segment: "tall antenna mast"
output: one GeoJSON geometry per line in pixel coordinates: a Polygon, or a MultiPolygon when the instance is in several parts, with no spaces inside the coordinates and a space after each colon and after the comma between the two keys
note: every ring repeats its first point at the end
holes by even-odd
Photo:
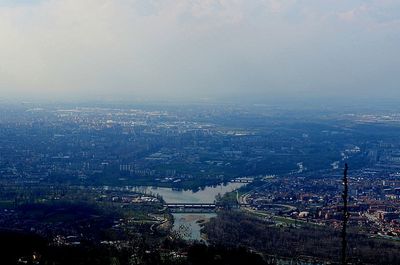
{"type": "Polygon", "coordinates": [[[342,264],[345,265],[347,264],[346,256],[347,244],[347,223],[349,218],[348,205],[348,179],[347,175],[348,171],[348,167],[347,162],[345,165],[343,177],[343,184],[344,188],[342,196],[343,200],[343,216],[342,237],[342,264]]]}

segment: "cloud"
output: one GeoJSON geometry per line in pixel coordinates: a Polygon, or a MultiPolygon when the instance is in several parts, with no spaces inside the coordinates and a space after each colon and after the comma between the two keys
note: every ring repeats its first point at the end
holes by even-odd
{"type": "Polygon", "coordinates": [[[96,98],[189,98],[238,96],[245,95],[251,97],[294,94],[301,95],[312,93],[323,95],[343,91],[360,92],[381,90],[393,93],[399,82],[395,70],[400,64],[397,48],[399,44],[398,4],[394,1],[339,1],[328,0],[323,3],[311,1],[291,0],[265,0],[261,1],[235,0],[76,0],[4,1],[0,2],[0,91],[3,96],[18,95],[61,98],[69,97],[96,98]]]}
{"type": "Polygon", "coordinates": [[[376,28],[383,26],[391,26],[398,31],[400,29],[396,25],[400,20],[400,2],[396,1],[388,0],[381,0],[379,1],[367,1],[358,5],[351,9],[340,12],[339,11],[338,18],[348,22],[353,22],[358,23],[364,27],[367,27],[371,29],[376,28]]]}

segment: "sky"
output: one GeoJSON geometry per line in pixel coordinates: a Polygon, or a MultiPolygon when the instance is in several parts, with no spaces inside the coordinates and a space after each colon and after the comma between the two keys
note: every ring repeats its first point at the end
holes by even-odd
{"type": "Polygon", "coordinates": [[[245,100],[260,102],[281,98],[322,98],[359,97],[367,99],[378,98],[395,98],[400,96],[400,1],[395,0],[121,0],[0,0],[0,99],[17,98],[25,99],[162,100],[245,100]]]}

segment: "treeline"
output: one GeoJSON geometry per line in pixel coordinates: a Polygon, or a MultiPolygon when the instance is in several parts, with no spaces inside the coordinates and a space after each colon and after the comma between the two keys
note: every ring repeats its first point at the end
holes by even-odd
{"type": "Polygon", "coordinates": [[[165,240],[161,245],[157,245],[147,242],[145,238],[133,244],[127,248],[117,248],[109,246],[91,244],[87,242],[79,246],[51,246],[48,241],[36,235],[19,232],[4,231],[0,231],[0,246],[1,250],[0,264],[5,264],[9,265],[20,264],[57,265],[170,265],[241,265],[245,264],[260,265],[271,265],[264,261],[262,257],[243,248],[218,246],[209,246],[202,244],[187,244],[182,241],[177,242],[169,240],[165,240]]]}
{"type": "MultiPolygon", "coordinates": [[[[262,253],[266,256],[277,256],[298,259],[303,259],[309,257],[309,261],[335,262],[339,262],[340,256],[340,232],[327,227],[304,226],[295,228],[294,226],[282,227],[271,226],[271,224],[260,219],[241,212],[220,212],[218,217],[213,219],[204,226],[203,230],[207,235],[210,243],[215,245],[234,246],[241,246],[262,253]]],[[[355,233],[348,234],[349,244],[349,261],[353,264],[400,264],[400,243],[392,241],[367,237],[368,236],[355,233]]]]}

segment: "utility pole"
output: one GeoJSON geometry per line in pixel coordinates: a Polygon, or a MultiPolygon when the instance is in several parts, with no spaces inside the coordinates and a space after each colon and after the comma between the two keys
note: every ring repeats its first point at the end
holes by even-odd
{"type": "Polygon", "coordinates": [[[344,188],[342,196],[343,200],[343,216],[342,237],[342,265],[347,265],[346,253],[347,247],[347,223],[349,218],[348,205],[348,179],[347,175],[348,171],[348,167],[347,162],[345,165],[343,177],[343,184],[344,188]]]}

